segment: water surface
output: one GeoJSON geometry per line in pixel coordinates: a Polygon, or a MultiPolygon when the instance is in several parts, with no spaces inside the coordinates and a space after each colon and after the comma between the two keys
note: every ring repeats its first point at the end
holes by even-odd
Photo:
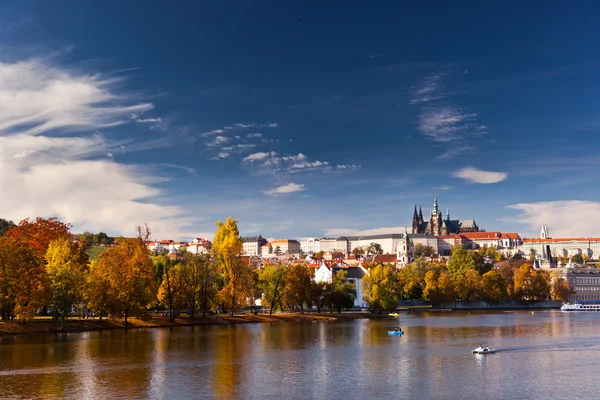
{"type": "Polygon", "coordinates": [[[451,313],[402,314],[399,320],[361,320],[334,322],[251,324],[232,326],[190,327],[0,337],[0,398],[17,399],[43,398],[98,399],[123,398],[134,399],[243,398],[248,399],[313,398],[360,399],[398,398],[423,399],[476,398],[499,399],[568,399],[597,398],[600,386],[595,375],[600,365],[600,345],[598,340],[600,313],[566,313],[548,311],[542,312],[451,313]],[[483,356],[469,354],[481,342],[497,349],[499,353],[483,356]],[[403,337],[388,336],[386,331],[400,324],[406,333],[403,337]]]}

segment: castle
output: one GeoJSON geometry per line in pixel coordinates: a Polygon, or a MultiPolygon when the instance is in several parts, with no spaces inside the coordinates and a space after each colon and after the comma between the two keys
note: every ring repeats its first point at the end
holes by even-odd
{"type": "Polygon", "coordinates": [[[423,234],[437,236],[443,236],[451,234],[457,234],[469,232],[479,232],[479,228],[474,220],[451,220],[450,215],[448,210],[445,218],[443,218],[441,213],[438,208],[437,197],[434,201],[433,209],[430,214],[429,221],[424,221],[421,207],[419,207],[419,211],[417,214],[417,207],[415,206],[412,224],[412,234],[423,234]]]}

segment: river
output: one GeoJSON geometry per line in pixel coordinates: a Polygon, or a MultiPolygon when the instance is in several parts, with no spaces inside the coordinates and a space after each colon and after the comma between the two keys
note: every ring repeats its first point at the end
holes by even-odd
{"type": "Polygon", "coordinates": [[[58,398],[81,399],[187,399],[192,398],[297,399],[385,399],[396,398],[419,399],[568,399],[597,398],[600,387],[596,374],[600,364],[600,313],[562,313],[557,311],[479,313],[453,312],[403,314],[399,320],[356,320],[336,322],[249,324],[226,326],[163,328],[62,334],[45,334],[0,337],[0,399],[58,398]],[[496,354],[481,356],[469,354],[481,342],[499,350],[496,354]],[[406,334],[402,337],[387,336],[387,331],[400,323],[406,334]]]}

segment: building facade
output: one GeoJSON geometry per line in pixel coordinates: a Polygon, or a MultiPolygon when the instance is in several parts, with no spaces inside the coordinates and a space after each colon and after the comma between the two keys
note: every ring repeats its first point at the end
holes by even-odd
{"type": "Polygon", "coordinates": [[[266,239],[259,235],[260,236],[252,236],[242,237],[243,246],[242,255],[247,256],[255,256],[260,255],[260,250],[263,245],[267,243],[266,239]]]}
{"type": "Polygon", "coordinates": [[[519,248],[519,253],[525,256],[535,255],[535,257],[543,261],[551,261],[557,257],[566,257],[570,258],[577,255],[585,256],[588,260],[600,258],[600,238],[551,238],[547,227],[543,225],[540,232],[540,238],[524,238],[519,248]]]}
{"type": "Polygon", "coordinates": [[[450,214],[448,209],[445,219],[438,207],[437,198],[435,198],[432,211],[430,213],[428,221],[424,221],[422,210],[420,206],[418,214],[416,205],[415,205],[412,223],[412,234],[424,234],[436,236],[443,236],[451,234],[457,234],[469,232],[479,232],[479,228],[473,219],[467,220],[454,220],[450,219],[450,214]]]}
{"type": "Polygon", "coordinates": [[[296,240],[275,240],[269,243],[271,244],[273,254],[301,254],[301,248],[300,243],[296,240]]]}
{"type": "Polygon", "coordinates": [[[320,241],[318,238],[312,237],[308,237],[310,238],[305,238],[301,240],[300,239],[300,244],[302,253],[307,254],[311,254],[318,253],[320,250],[320,241]]]}
{"type": "Polygon", "coordinates": [[[566,278],[571,288],[572,292],[569,296],[569,300],[573,301],[576,300],[600,300],[600,269],[594,268],[567,268],[566,278]]]}

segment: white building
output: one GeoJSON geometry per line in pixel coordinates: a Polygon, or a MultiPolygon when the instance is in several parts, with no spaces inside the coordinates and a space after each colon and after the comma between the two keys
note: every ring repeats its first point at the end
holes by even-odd
{"type": "Polygon", "coordinates": [[[211,241],[205,238],[195,238],[187,244],[187,252],[194,254],[209,254],[212,248],[212,244],[211,241]]]}
{"type": "Polygon", "coordinates": [[[526,257],[533,253],[542,260],[547,261],[551,258],[562,257],[572,257],[575,255],[584,255],[589,259],[598,259],[600,256],[600,238],[550,238],[547,227],[543,225],[540,234],[540,238],[527,238],[522,240],[522,244],[519,247],[519,252],[526,257]]]}
{"type": "Polygon", "coordinates": [[[405,234],[402,240],[398,242],[396,250],[396,267],[403,267],[405,266],[414,260],[414,245],[410,239],[408,233],[405,234]]]}
{"type": "Polygon", "coordinates": [[[348,248],[350,253],[352,251],[356,248],[361,248],[366,250],[372,243],[376,243],[380,245],[383,251],[383,254],[395,254],[398,244],[405,235],[399,233],[397,234],[386,234],[374,235],[354,236],[350,236],[347,238],[349,242],[348,248]]]}
{"type": "Polygon", "coordinates": [[[354,284],[356,291],[356,296],[354,302],[354,307],[367,307],[367,305],[363,298],[364,297],[363,288],[363,277],[369,273],[361,264],[357,267],[340,268],[335,265],[331,267],[326,266],[325,263],[321,263],[321,265],[315,270],[314,281],[328,284],[332,283],[334,277],[338,271],[344,271],[347,273],[346,280],[354,284]]]}
{"type": "Polygon", "coordinates": [[[259,235],[260,236],[252,236],[242,237],[243,246],[242,255],[249,256],[256,256],[260,255],[260,250],[263,245],[267,243],[266,239],[259,235]]]}
{"type": "Polygon", "coordinates": [[[323,238],[319,240],[319,250],[325,252],[349,252],[349,245],[347,237],[340,237],[338,238],[323,238]]]}
{"type": "Polygon", "coordinates": [[[300,241],[300,245],[302,253],[308,254],[312,254],[317,253],[320,251],[320,240],[314,237],[308,237],[310,238],[305,238],[300,241]]]}

